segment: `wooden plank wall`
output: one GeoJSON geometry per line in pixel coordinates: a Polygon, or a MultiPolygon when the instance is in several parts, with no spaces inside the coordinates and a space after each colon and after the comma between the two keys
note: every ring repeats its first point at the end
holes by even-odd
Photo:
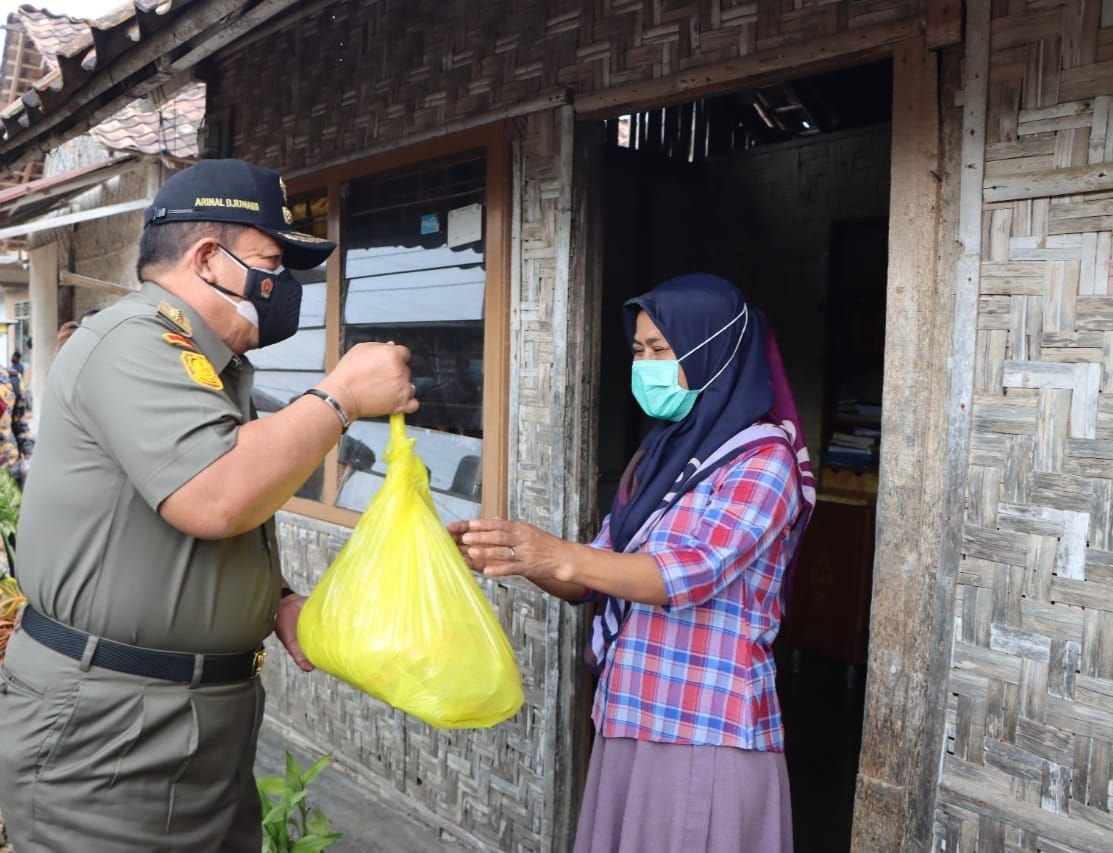
{"type": "Polygon", "coordinates": [[[994,2],[987,17],[989,74],[984,115],[984,177],[971,432],[962,551],[957,578],[942,770],[937,800],[935,846],[939,850],[1113,850],[1113,817],[1110,812],[1113,765],[1113,404],[1113,293],[1110,284],[1113,172],[1113,4],[1106,2],[1014,2],[994,2]]]}

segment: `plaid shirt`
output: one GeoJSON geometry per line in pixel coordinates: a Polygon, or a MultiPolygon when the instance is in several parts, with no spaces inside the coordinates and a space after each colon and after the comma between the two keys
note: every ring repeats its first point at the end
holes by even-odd
{"type": "MultiPolygon", "coordinates": [[[[780,443],[758,447],[725,466],[683,496],[661,520],[639,552],[652,554],[660,568],[670,603],[665,606],[634,603],[601,673],[592,714],[597,731],[606,738],[624,737],[668,743],[722,745],[762,751],[782,752],[785,745],[776,688],[772,645],[780,626],[782,575],[795,543],[791,541],[791,526],[801,508],[796,462],[790,449],[780,443]]],[[[610,549],[609,515],[591,546],[610,549]]]]}

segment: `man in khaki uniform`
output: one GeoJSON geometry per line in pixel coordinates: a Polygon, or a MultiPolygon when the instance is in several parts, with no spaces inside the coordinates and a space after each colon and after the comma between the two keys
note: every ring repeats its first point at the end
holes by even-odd
{"type": "Polygon", "coordinates": [[[374,343],[357,345],[305,396],[263,420],[252,418],[252,367],[244,352],[283,340],[296,332],[302,287],[284,267],[314,268],[334,249],[334,244],[289,230],[284,186],[277,174],[233,159],[200,162],[169,179],[146,212],[138,269],[143,288],[80,325],[53,364],[42,400],[37,456],[25,492],[18,538],[18,579],[29,600],[20,627],[11,638],[0,678],[4,747],[0,751],[0,809],[18,853],[257,852],[261,847],[260,808],[252,771],[265,694],[258,677],[262,642],[273,630],[302,670],[312,669],[296,643],[296,622],[305,598],[290,591],[281,576],[272,517],[335,445],[351,419],[417,410],[405,347],[374,343]]]}

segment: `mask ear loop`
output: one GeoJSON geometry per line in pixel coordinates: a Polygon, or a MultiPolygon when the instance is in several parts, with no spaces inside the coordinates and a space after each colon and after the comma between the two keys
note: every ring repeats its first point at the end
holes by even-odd
{"type": "Polygon", "coordinates": [[[254,270],[261,273],[271,276],[276,276],[280,275],[286,271],[285,265],[281,264],[272,270],[265,268],[252,266],[246,263],[229,250],[219,243],[216,245],[225,255],[246,271],[254,270]]]}
{"type": "Polygon", "coordinates": [[[732,353],[719,370],[706,384],[696,391],[701,392],[705,390],[722,374],[738,352],[748,326],[748,306],[747,304],[739,314],[706,340],[699,344],[677,360],[678,364],[697,350],[706,345],[728,329],[741,317],[745,318],[743,327],[732,353]]]}

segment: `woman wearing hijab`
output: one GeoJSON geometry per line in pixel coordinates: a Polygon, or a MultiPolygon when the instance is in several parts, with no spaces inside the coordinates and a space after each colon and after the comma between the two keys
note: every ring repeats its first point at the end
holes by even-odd
{"type": "Polygon", "coordinates": [[[633,351],[631,392],[654,423],[624,472],[612,509],[591,545],[567,542],[523,522],[482,519],[448,525],[473,569],[492,577],[518,574],[570,602],[599,602],[588,659],[600,674],[592,714],[596,732],[576,840],[576,853],[728,851],[792,851],[791,809],[772,646],[780,625],[787,573],[816,494],[794,404],[775,343],[762,317],[730,282],[712,275],[692,274],[671,279],[624,305],[624,326],[633,351]]]}

